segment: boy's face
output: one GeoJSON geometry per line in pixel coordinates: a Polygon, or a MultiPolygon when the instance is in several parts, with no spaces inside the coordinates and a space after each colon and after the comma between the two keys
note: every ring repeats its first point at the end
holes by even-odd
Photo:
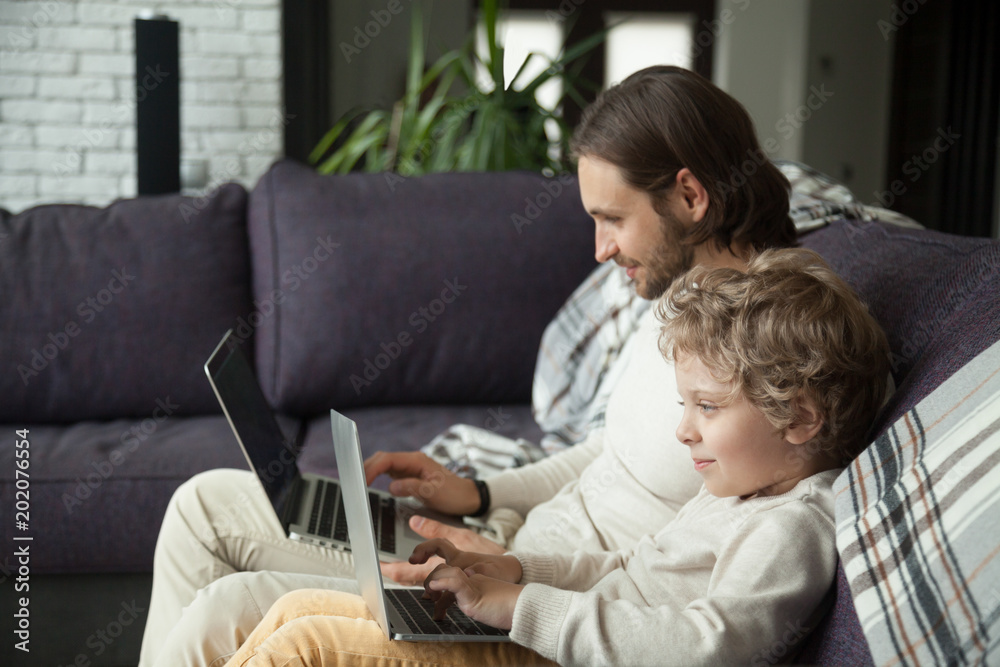
{"type": "Polygon", "coordinates": [[[628,277],[632,280],[638,295],[646,299],[654,299],[663,294],[674,278],[691,267],[693,260],[691,249],[681,243],[683,223],[671,214],[665,220],[653,207],[650,195],[625,183],[619,168],[606,161],[594,157],[582,156],[578,164],[578,173],[583,205],[595,222],[595,256],[598,262],[614,261],[626,269],[628,277]]]}
{"type": "Polygon", "coordinates": [[[723,404],[729,393],[730,387],[715,380],[710,371],[696,356],[679,353],[675,366],[676,380],[684,412],[676,433],[678,440],[689,447],[695,468],[702,476],[708,491],[717,497],[761,495],[774,495],[786,492],[807,476],[796,451],[797,445],[787,441],[768,421],[762,413],[741,395],[732,404],[723,404]]]}

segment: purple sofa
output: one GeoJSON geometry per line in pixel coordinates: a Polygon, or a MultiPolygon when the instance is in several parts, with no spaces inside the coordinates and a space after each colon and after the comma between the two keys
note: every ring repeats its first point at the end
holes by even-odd
{"type": "MultiPolygon", "coordinates": [[[[406,179],[382,175],[320,176],[300,164],[282,160],[250,192],[228,183],[204,198],[165,196],[115,202],[105,209],[69,205],[43,206],[0,220],[0,420],[11,444],[0,448],[0,536],[0,589],[9,600],[18,574],[14,537],[32,535],[30,568],[37,649],[31,660],[49,663],[134,664],[142,623],[121,622],[121,608],[146,604],[156,534],[169,497],[177,486],[200,470],[246,465],[203,375],[202,364],[229,327],[245,338],[266,396],[279,413],[287,434],[305,444],[304,468],[332,472],[327,409],[336,406],[357,421],[366,449],[413,450],[453,423],[477,424],[536,442],[540,435],[528,408],[533,367],[542,330],[571,292],[594,267],[591,223],[580,205],[576,180],[524,174],[448,174],[406,179]],[[24,532],[15,525],[15,433],[24,428],[30,443],[30,523],[24,532]],[[119,619],[114,641],[103,639],[119,619]],[[497,425],[497,408],[510,417],[497,425]]],[[[997,259],[997,242],[841,220],[803,237],[803,245],[816,249],[862,294],[889,333],[898,390],[872,434],[881,430],[998,337],[998,272],[976,270],[997,259]],[[948,302],[957,282],[982,279],[983,301],[948,302]]],[[[871,662],[842,571],[824,624],[799,647],[799,659],[821,665],[871,662]]]]}

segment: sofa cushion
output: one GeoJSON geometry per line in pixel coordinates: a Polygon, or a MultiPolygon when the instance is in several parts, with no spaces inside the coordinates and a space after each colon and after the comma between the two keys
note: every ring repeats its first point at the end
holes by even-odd
{"type": "Polygon", "coordinates": [[[147,415],[162,401],[171,401],[176,415],[218,412],[218,407],[201,367],[227,328],[250,310],[249,267],[245,224],[246,191],[237,184],[227,184],[203,199],[177,196],[160,196],[118,201],[105,208],[73,205],[43,205],[14,216],[0,214],[0,397],[0,423],[53,423],[147,415]]]}
{"type": "MultiPolygon", "coordinates": [[[[31,573],[152,572],[153,553],[159,528],[169,499],[178,486],[196,473],[219,467],[248,468],[226,419],[222,415],[182,418],[153,416],[152,412],[144,418],[132,420],[87,421],[68,426],[19,426],[29,429],[30,520],[28,533],[40,548],[32,551],[31,573]]],[[[13,509],[15,498],[15,446],[0,447],[0,506],[13,509]]],[[[13,554],[15,523],[12,513],[0,526],[0,536],[8,554],[13,554]]],[[[6,431],[13,440],[15,426],[7,426],[6,431]]]]}
{"type": "Polygon", "coordinates": [[[593,267],[592,224],[581,206],[575,177],[548,178],[522,172],[437,174],[405,179],[394,174],[321,175],[302,165],[288,160],[275,164],[252,191],[248,219],[252,255],[255,310],[236,332],[241,335],[255,333],[258,373],[267,398],[279,409],[293,414],[314,415],[333,407],[386,404],[526,402],[530,399],[532,370],[542,331],[568,296],[593,267]]]}
{"type": "MultiPolygon", "coordinates": [[[[876,664],[985,664],[1000,646],[1000,535],[1000,344],[996,342],[932,392],[877,439],[835,482],[838,546],[860,620],[876,664]]],[[[997,331],[987,333],[996,341],[997,331]]]]}

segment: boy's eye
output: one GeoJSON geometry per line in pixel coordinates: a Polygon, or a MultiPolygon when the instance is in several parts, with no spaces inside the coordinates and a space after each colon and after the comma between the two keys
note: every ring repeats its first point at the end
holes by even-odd
{"type": "Polygon", "coordinates": [[[717,410],[718,406],[713,405],[705,403],[699,403],[698,406],[703,412],[711,412],[717,410]]]}

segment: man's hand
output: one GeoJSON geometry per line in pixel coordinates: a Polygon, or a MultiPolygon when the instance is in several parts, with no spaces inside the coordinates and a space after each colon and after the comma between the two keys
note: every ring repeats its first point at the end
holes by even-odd
{"type": "Polygon", "coordinates": [[[395,496],[408,496],[417,498],[427,507],[447,514],[464,515],[476,512],[480,506],[480,497],[475,484],[471,479],[460,477],[421,452],[377,452],[365,461],[364,465],[367,484],[371,484],[375,478],[382,474],[389,474],[395,480],[389,484],[389,491],[395,496]]]}
{"type": "MultiPolygon", "coordinates": [[[[410,527],[421,536],[429,539],[443,538],[448,540],[460,550],[489,554],[502,554],[505,550],[499,545],[469,529],[450,526],[418,515],[410,518],[409,523],[410,527]]],[[[407,562],[381,563],[381,568],[383,575],[403,585],[421,585],[433,569],[444,561],[440,556],[432,556],[420,565],[407,562]]]]}
{"type": "Polygon", "coordinates": [[[424,580],[425,594],[435,602],[435,618],[441,620],[451,602],[456,602],[464,613],[478,621],[503,629],[510,630],[517,600],[523,587],[517,584],[522,575],[520,562],[512,556],[473,553],[462,551],[446,540],[437,539],[426,542],[416,548],[410,558],[411,562],[424,562],[432,556],[444,557],[445,563],[437,566],[424,580]]]}

